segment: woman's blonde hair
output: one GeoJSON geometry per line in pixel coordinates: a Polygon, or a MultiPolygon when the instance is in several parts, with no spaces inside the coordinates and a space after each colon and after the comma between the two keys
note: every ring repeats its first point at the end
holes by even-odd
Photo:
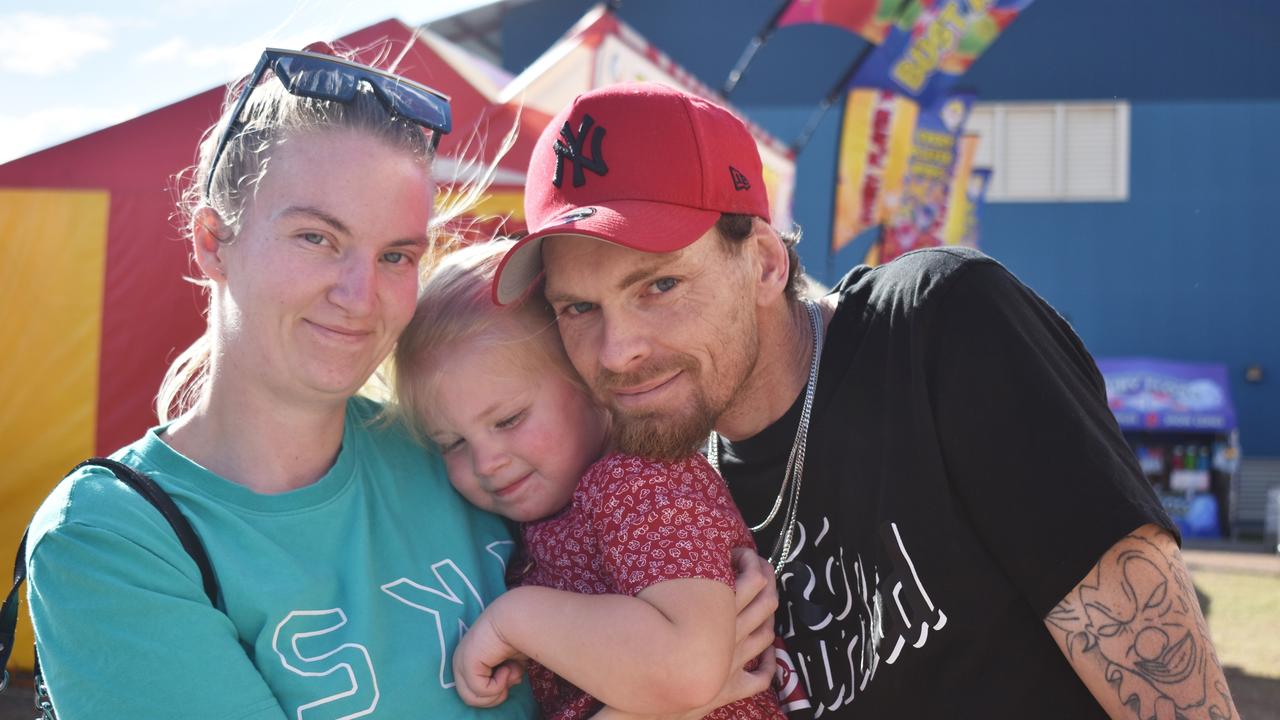
{"type": "MultiPolygon", "coordinates": [[[[221,242],[233,242],[242,224],[243,214],[269,167],[273,150],[290,138],[303,133],[332,129],[348,129],[366,133],[408,153],[429,167],[434,157],[427,131],[415,123],[389,111],[368,86],[361,83],[352,102],[339,102],[296,96],[269,75],[257,88],[243,88],[243,81],[228,88],[219,121],[206,131],[200,143],[197,164],[184,173],[186,186],[177,208],[183,226],[189,233],[199,211],[208,208],[217,213],[227,231],[221,242]],[[216,167],[211,167],[217,143],[233,120],[238,126],[227,142],[216,167]],[[230,115],[241,92],[252,92],[237,119],[230,115]]],[[[173,360],[164,377],[156,399],[156,412],[161,424],[195,406],[205,392],[214,342],[214,320],[218,311],[208,280],[192,279],[210,295],[205,332],[173,360]]],[[[427,254],[428,261],[455,240],[455,222],[482,198],[497,167],[496,158],[491,166],[472,173],[473,177],[441,194],[427,229],[432,245],[427,254]]],[[[500,159],[515,139],[514,126],[498,153],[500,159]]]]}
{"type": "Polygon", "coordinates": [[[514,244],[513,240],[501,239],[466,246],[445,256],[424,280],[415,313],[399,340],[393,356],[394,416],[404,423],[419,440],[426,441],[429,430],[425,421],[431,410],[444,356],[470,343],[483,343],[485,350],[504,354],[516,368],[534,373],[557,372],[586,394],[588,390],[574,370],[561,344],[553,311],[536,291],[516,306],[498,307],[491,298],[491,285],[501,258],[514,244]]]}

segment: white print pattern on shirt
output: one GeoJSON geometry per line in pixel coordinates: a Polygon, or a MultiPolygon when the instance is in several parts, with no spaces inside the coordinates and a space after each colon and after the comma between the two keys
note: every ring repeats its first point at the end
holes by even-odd
{"type": "Polygon", "coordinates": [[[497,559],[502,568],[505,576],[507,566],[507,556],[510,556],[515,545],[515,541],[495,541],[485,546],[485,550],[491,555],[497,559]],[[508,547],[506,557],[496,549],[504,546],[508,547]]]}
{"type": "Polygon", "coordinates": [[[296,610],[290,613],[276,627],[271,645],[285,668],[301,676],[310,677],[327,676],[341,670],[345,671],[350,682],[349,689],[300,706],[296,713],[297,720],[350,720],[373,713],[381,695],[368,649],[361,644],[346,642],[326,652],[310,653],[302,651],[301,644],[317,645],[309,640],[334,633],[348,623],[347,616],[340,607],[326,610],[296,610]],[[291,657],[281,650],[282,635],[287,637],[291,657]],[[324,712],[309,712],[325,705],[324,712]]]}
{"type": "Polygon", "coordinates": [[[382,590],[399,601],[433,616],[438,637],[440,650],[439,680],[441,688],[448,689],[454,687],[450,649],[454,646],[469,627],[464,619],[478,617],[485,607],[483,600],[470,580],[452,560],[446,559],[431,565],[438,589],[420,584],[407,578],[402,578],[381,586],[382,590]],[[447,632],[443,613],[457,622],[456,632],[447,632]],[[446,573],[460,581],[466,592],[458,592],[445,576],[446,573]]]}
{"type": "Polygon", "coordinates": [[[799,670],[814,706],[814,718],[829,710],[834,711],[853,700],[857,692],[865,690],[882,664],[891,665],[898,661],[908,642],[916,649],[924,647],[932,630],[935,634],[946,626],[948,618],[927,593],[896,523],[884,523],[880,528],[881,543],[890,560],[889,574],[881,580],[879,570],[857,557],[850,568],[846,565],[843,547],[835,540],[823,546],[831,526],[825,515],[820,530],[810,545],[804,523],[797,523],[798,539],[780,578],[783,612],[780,633],[784,640],[796,637],[798,629],[806,636],[826,630],[813,653],[793,652],[792,665],[799,670]],[[804,551],[820,565],[821,574],[797,557],[804,551]],[[883,642],[894,642],[887,658],[880,655],[883,642]],[[858,623],[842,622],[854,612],[858,623]],[[838,634],[827,627],[840,622],[838,634]]]}

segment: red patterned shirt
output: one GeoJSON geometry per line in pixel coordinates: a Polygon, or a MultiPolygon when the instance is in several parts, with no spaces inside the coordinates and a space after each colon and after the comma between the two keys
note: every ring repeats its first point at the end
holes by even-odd
{"type": "MultiPolygon", "coordinates": [[[[590,466],[575,491],[570,506],[555,516],[523,526],[527,567],[516,580],[520,585],[534,585],[587,594],[621,594],[633,596],[655,583],[684,578],[709,578],[733,587],[734,575],[730,553],[736,547],[755,547],[751,537],[723,481],[700,454],[676,462],[662,462],[614,453],[590,466]]],[[[589,717],[601,708],[601,702],[534,662],[529,671],[531,686],[546,718],[573,719],[589,717]]],[[[706,718],[784,718],[773,691],[768,691],[716,710],[706,718]]]]}

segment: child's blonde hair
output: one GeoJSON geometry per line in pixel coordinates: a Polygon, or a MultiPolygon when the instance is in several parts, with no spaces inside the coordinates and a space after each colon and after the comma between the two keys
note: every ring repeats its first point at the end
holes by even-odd
{"type": "Polygon", "coordinates": [[[469,343],[480,342],[493,351],[504,353],[514,367],[534,374],[554,370],[586,394],[588,390],[571,365],[560,340],[553,311],[536,291],[515,306],[499,307],[491,299],[491,285],[502,256],[515,245],[513,240],[500,239],[468,246],[448,254],[425,277],[413,317],[399,338],[393,357],[395,398],[394,413],[420,441],[429,442],[427,422],[433,403],[443,357],[469,343]]]}

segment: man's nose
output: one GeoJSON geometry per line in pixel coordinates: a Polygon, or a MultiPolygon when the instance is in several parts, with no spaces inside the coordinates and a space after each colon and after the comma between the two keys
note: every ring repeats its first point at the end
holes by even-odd
{"type": "Polygon", "coordinates": [[[600,352],[600,363],[602,367],[616,373],[623,373],[634,368],[637,363],[642,362],[649,356],[651,349],[648,329],[634,317],[619,314],[612,317],[605,317],[603,322],[600,352]]]}

